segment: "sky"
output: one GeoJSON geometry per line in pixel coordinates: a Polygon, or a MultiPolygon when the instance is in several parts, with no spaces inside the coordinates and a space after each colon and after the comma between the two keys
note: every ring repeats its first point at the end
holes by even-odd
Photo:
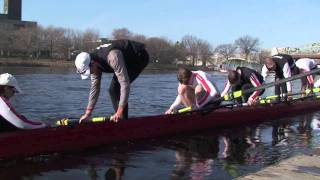
{"type": "MultiPolygon", "coordinates": [[[[211,45],[216,46],[220,44],[232,43],[241,36],[248,35],[260,40],[262,48],[281,47],[296,47],[320,41],[320,0],[196,0],[121,0],[123,1],[108,0],[22,0],[22,19],[26,21],[37,21],[39,25],[46,27],[51,26],[67,28],[84,31],[87,29],[93,29],[98,31],[102,37],[110,37],[113,30],[119,28],[128,28],[132,33],[140,34],[150,37],[164,37],[174,42],[179,40],[186,35],[191,35],[208,41],[211,45]]],[[[0,7],[3,7],[3,0],[0,0],[0,7]]],[[[1,13],[3,13],[3,8],[1,8],[1,13]]]]}

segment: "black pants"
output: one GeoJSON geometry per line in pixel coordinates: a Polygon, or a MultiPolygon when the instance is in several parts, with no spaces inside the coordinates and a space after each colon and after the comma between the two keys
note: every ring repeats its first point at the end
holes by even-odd
{"type": "MultiPolygon", "coordinates": [[[[149,56],[147,52],[147,51],[144,50],[139,53],[139,55],[134,59],[127,60],[133,63],[127,64],[126,65],[127,70],[130,82],[131,83],[136,79],[143,70],[148,64],[149,60],[149,56]]],[[[109,92],[113,107],[115,111],[117,111],[120,99],[120,85],[116,75],[114,75],[111,82],[109,89],[109,92]]],[[[128,104],[125,105],[123,117],[125,119],[129,118],[128,117],[128,104]]]]}
{"type": "MultiPolygon", "coordinates": [[[[255,87],[251,84],[249,83],[245,83],[247,84],[239,85],[232,86],[232,92],[238,91],[241,90],[243,92],[248,89],[254,88],[255,87]]],[[[239,103],[247,102],[249,98],[253,92],[249,92],[251,93],[245,93],[241,96],[243,97],[236,98],[236,101],[239,103]]],[[[260,90],[262,91],[258,94],[261,95],[264,93],[264,90],[260,90]]]]}
{"type": "MultiPolygon", "coordinates": [[[[284,94],[288,92],[287,89],[286,83],[281,83],[283,84],[276,85],[275,88],[275,94],[279,96],[281,95],[279,94],[284,94]]],[[[278,80],[280,79],[275,79],[278,80]]]]}

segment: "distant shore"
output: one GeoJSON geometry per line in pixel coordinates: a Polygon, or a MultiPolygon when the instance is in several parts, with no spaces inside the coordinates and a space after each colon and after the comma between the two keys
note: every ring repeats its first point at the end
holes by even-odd
{"type": "MultiPolygon", "coordinates": [[[[65,60],[45,59],[35,59],[29,60],[31,59],[11,58],[0,58],[0,66],[13,66],[32,67],[63,67],[67,68],[70,67],[74,68],[74,61],[72,60],[65,60]]],[[[146,66],[146,70],[157,71],[173,71],[178,69],[178,66],[173,64],[165,64],[149,63],[147,67],[146,66]]],[[[194,70],[199,69],[204,69],[200,67],[190,67],[190,69],[194,70]]]]}
{"type": "Polygon", "coordinates": [[[72,61],[61,60],[45,59],[37,59],[31,60],[27,59],[15,58],[0,58],[0,65],[3,66],[15,66],[34,67],[72,67],[74,66],[74,62],[72,61]]]}

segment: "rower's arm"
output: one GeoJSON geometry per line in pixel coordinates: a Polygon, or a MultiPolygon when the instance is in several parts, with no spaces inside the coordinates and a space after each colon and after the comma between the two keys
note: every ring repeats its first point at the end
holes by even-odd
{"type": "Polygon", "coordinates": [[[267,76],[268,69],[267,69],[266,65],[263,65],[261,73],[261,76],[262,74],[264,81],[267,76]]]}
{"type": "MultiPolygon", "coordinates": [[[[283,74],[284,78],[288,78],[291,77],[291,71],[289,66],[288,63],[285,63],[284,67],[283,68],[283,74]]],[[[288,93],[289,92],[292,92],[292,86],[290,81],[289,80],[286,84],[288,93]]]]}
{"type": "Polygon", "coordinates": [[[18,128],[23,129],[33,129],[42,128],[46,127],[46,124],[44,122],[38,121],[31,121],[29,120],[25,117],[17,112],[11,105],[8,101],[1,97],[0,98],[0,115],[9,122],[18,128]]]}
{"type": "Polygon", "coordinates": [[[130,89],[130,81],[127,70],[123,55],[121,51],[119,50],[111,50],[108,55],[108,63],[114,71],[114,72],[117,77],[118,81],[120,85],[120,95],[119,106],[123,106],[124,107],[128,102],[129,95],[130,89]]]}
{"type": "Polygon", "coordinates": [[[227,82],[226,82],[223,90],[221,94],[221,98],[222,97],[227,94],[231,86],[230,82],[229,81],[228,79],[227,82]]]}
{"type": "MultiPolygon", "coordinates": [[[[261,84],[257,76],[253,73],[252,73],[250,77],[250,81],[253,86],[256,87],[261,86],[261,84]]],[[[262,90],[257,90],[259,91],[254,91],[250,97],[248,98],[252,100],[256,100],[261,91],[262,90]]]]}
{"type": "Polygon", "coordinates": [[[177,95],[176,99],[175,100],[171,106],[170,106],[169,110],[173,111],[174,110],[179,106],[182,102],[180,95],[177,95]]]}
{"type": "Polygon", "coordinates": [[[86,114],[91,114],[97,102],[100,92],[101,81],[102,73],[101,71],[100,71],[93,74],[91,74],[91,86],[89,95],[89,99],[87,107],[86,114]]]}

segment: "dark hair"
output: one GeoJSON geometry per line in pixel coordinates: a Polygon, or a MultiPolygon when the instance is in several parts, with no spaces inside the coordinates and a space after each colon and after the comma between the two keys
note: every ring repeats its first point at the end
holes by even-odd
{"type": "Polygon", "coordinates": [[[4,92],[5,85],[4,87],[4,85],[0,85],[0,94],[1,96],[4,92]]]}
{"type": "Polygon", "coordinates": [[[177,78],[180,83],[183,84],[187,85],[190,78],[192,74],[192,72],[188,69],[181,67],[178,70],[177,74],[177,78]]]}
{"type": "Polygon", "coordinates": [[[231,84],[233,84],[237,82],[240,77],[239,78],[239,73],[238,72],[233,70],[229,70],[228,73],[228,79],[231,84]]]}
{"type": "Polygon", "coordinates": [[[107,170],[105,174],[105,180],[114,180],[118,177],[116,177],[116,173],[114,169],[112,168],[111,168],[107,170]]]}

